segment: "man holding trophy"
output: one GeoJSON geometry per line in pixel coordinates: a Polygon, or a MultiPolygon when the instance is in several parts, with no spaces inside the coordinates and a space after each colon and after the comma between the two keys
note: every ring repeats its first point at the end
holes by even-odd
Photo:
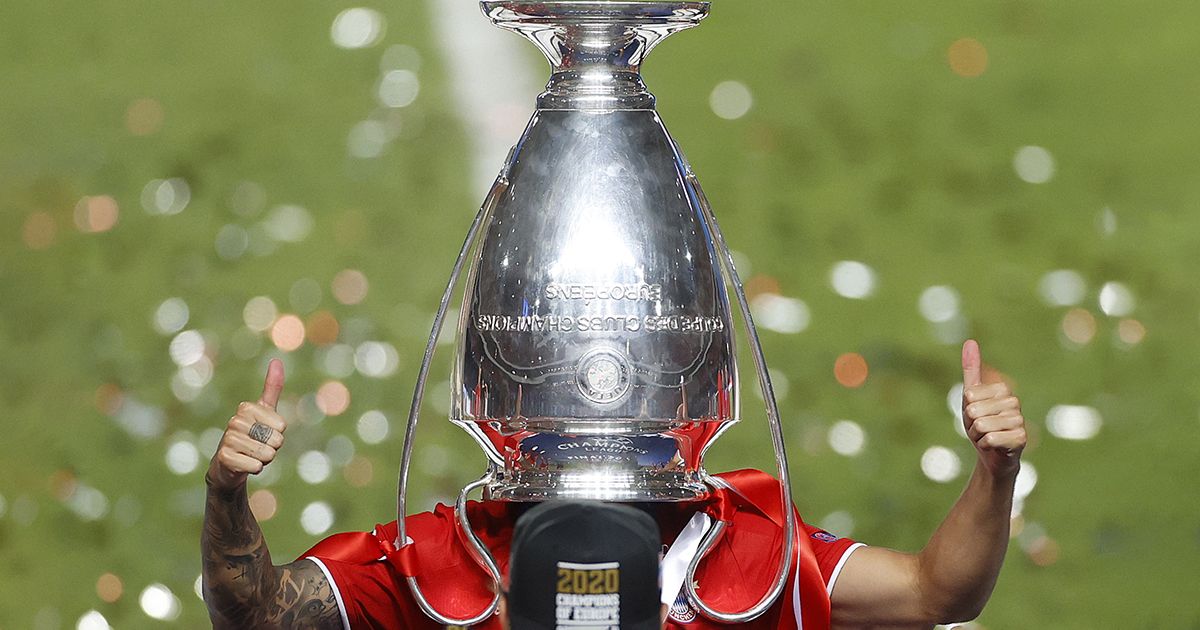
{"type": "MultiPolygon", "coordinates": [[[[544,51],[554,70],[530,124],[510,154],[466,238],[441,303],[417,381],[401,465],[396,521],[367,532],[333,535],[290,564],[275,566],[247,504],[245,478],[262,470],[283,445],[287,422],[274,409],[283,385],[282,363],[271,362],[260,400],[240,404],[211,463],[203,540],[205,599],[216,627],[334,628],[498,627],[498,609],[514,522],[529,506],[556,498],[629,503],[654,516],[664,540],[660,600],[669,607],[668,627],[750,626],[807,628],[931,625],[976,617],[991,593],[1007,546],[1013,487],[1026,438],[1019,403],[1003,383],[982,384],[978,344],[963,344],[963,423],[979,455],[964,493],[920,554],[909,554],[858,544],[804,524],[792,505],[782,429],[764,359],[732,258],[694,174],[660,120],[638,71],[647,52],[670,33],[695,26],[708,12],[707,2],[501,1],[481,3],[491,21],[528,38],[544,51]],[[464,489],[454,505],[406,517],[405,497],[413,440],[433,349],[461,275],[464,293],[451,384],[451,420],[473,436],[487,458],[486,473],[464,489]],[[707,448],[740,416],[735,341],[748,343],[766,406],[779,479],[753,469],[713,475],[702,466],[707,448]],[[736,340],[732,293],[745,334],[736,340]],[[483,501],[466,498],[480,488],[483,501]]],[[[568,616],[559,627],[614,627],[568,616]]]]}

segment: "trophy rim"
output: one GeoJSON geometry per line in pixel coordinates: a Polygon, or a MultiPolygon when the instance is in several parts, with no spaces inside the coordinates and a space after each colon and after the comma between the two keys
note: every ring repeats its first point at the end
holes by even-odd
{"type": "Polygon", "coordinates": [[[497,24],[516,23],[561,23],[565,20],[573,22],[603,22],[624,21],[642,23],[693,24],[707,16],[710,6],[710,1],[678,0],[547,0],[540,2],[525,0],[484,0],[479,3],[484,13],[497,24]]]}

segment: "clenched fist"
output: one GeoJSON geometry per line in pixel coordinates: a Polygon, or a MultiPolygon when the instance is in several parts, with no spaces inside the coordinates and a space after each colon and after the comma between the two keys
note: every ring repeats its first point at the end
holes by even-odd
{"type": "Polygon", "coordinates": [[[243,402],[238,405],[237,412],[230,420],[211,461],[207,476],[210,484],[217,489],[228,490],[238,488],[245,484],[248,475],[258,473],[273,460],[278,450],[283,445],[287,423],[275,410],[284,382],[283,364],[277,358],[269,362],[261,398],[256,402],[243,402]]]}
{"type": "Polygon", "coordinates": [[[998,476],[1012,476],[1019,470],[1019,459],[1027,441],[1024,419],[1020,407],[1020,402],[1004,382],[983,384],[981,378],[981,356],[978,344],[972,339],[964,343],[962,354],[963,382],[962,419],[968,436],[978,452],[980,461],[989,471],[998,476]]]}

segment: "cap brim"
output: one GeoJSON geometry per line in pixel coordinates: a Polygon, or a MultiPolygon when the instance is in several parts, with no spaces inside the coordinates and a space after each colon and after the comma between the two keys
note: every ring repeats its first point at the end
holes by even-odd
{"type": "Polygon", "coordinates": [[[510,630],[554,630],[555,625],[532,620],[519,615],[508,614],[510,630]]]}
{"type": "Polygon", "coordinates": [[[657,614],[652,618],[621,626],[624,628],[628,628],[631,630],[661,630],[663,627],[663,623],[659,616],[657,614]]]}

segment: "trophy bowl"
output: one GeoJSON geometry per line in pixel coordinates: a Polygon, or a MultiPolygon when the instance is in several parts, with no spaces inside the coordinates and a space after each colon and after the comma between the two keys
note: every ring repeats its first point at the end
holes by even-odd
{"type": "Polygon", "coordinates": [[[736,417],[737,381],[729,300],[712,224],[684,159],[660,120],[638,71],[645,54],[669,33],[695,25],[706,15],[707,5],[691,2],[500,2],[483,2],[484,12],[498,25],[531,39],[546,55],[554,70],[531,121],[511,152],[487,200],[479,238],[469,262],[452,382],[451,420],[471,433],[497,469],[485,495],[494,500],[541,500],[560,497],[631,501],[696,500],[708,491],[701,478],[701,456],[713,436],[736,417]]]}

